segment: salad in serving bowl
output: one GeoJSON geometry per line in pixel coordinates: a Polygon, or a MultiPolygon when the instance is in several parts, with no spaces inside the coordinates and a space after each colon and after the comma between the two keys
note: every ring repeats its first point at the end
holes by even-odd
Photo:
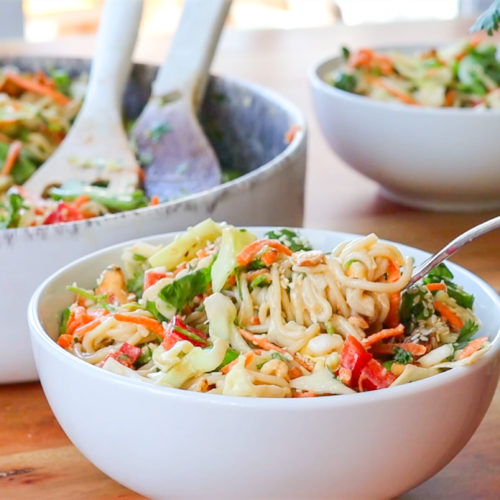
{"type": "Polygon", "coordinates": [[[75,294],[75,301],[62,312],[58,344],[81,359],[106,370],[152,383],[194,391],[237,396],[274,397],[308,397],[369,391],[412,382],[454,367],[471,364],[484,355],[490,344],[488,336],[473,337],[481,325],[473,310],[474,297],[454,282],[452,272],[443,263],[416,285],[406,289],[413,267],[411,258],[405,258],[395,246],[381,241],[374,235],[343,242],[329,252],[313,249],[306,239],[290,229],[272,230],[259,239],[252,231],[214,222],[208,218],[164,247],[138,242],[124,251],[121,260],[104,269],[91,289],[68,283],[68,290],[75,294]]]}
{"type": "Polygon", "coordinates": [[[351,51],[344,47],[342,52],[346,63],[331,74],[328,80],[336,88],[381,101],[401,103],[418,106],[457,108],[500,109],[500,63],[497,45],[483,40],[481,33],[470,38],[447,46],[414,52],[394,49],[385,51],[367,48],[351,51]]]}
{"type": "MultiPolygon", "coordinates": [[[[87,77],[86,73],[74,74],[64,69],[46,68],[35,71],[23,71],[15,65],[5,65],[0,70],[0,159],[2,163],[0,170],[0,229],[21,228],[65,222],[73,222],[111,213],[135,209],[158,203],[159,199],[149,200],[141,189],[127,194],[117,194],[107,189],[106,181],[99,181],[91,186],[75,180],[64,185],[48,186],[42,197],[36,196],[23,187],[24,183],[44,161],[48,159],[65,137],[71,126],[81,106],[86,89],[87,77]]],[[[94,166],[102,169],[119,167],[108,164],[104,159],[96,158],[94,166]]],[[[75,157],[73,161],[78,164],[79,159],[75,157]]],[[[81,168],[88,167],[82,163],[81,168]]]]}

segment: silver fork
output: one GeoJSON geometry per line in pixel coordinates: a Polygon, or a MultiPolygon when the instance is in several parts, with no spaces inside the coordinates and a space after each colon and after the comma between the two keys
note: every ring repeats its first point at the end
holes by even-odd
{"type": "Polygon", "coordinates": [[[466,244],[483,235],[496,229],[500,228],[500,216],[491,219],[471,228],[454,239],[439,251],[431,256],[418,266],[415,268],[411,279],[406,287],[407,288],[414,284],[428,273],[443,261],[449,258],[459,250],[466,244]]]}

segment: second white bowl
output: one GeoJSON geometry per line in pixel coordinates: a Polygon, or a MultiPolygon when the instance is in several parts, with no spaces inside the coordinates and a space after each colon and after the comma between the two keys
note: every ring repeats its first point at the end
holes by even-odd
{"type": "Polygon", "coordinates": [[[320,62],[310,74],[310,82],[316,114],[324,135],[332,149],[349,165],[381,185],[385,196],[412,207],[442,211],[478,211],[500,207],[500,111],[492,110],[459,109],[419,107],[402,104],[382,102],[335,88],[327,82],[329,76],[344,63],[340,56],[320,62]]]}

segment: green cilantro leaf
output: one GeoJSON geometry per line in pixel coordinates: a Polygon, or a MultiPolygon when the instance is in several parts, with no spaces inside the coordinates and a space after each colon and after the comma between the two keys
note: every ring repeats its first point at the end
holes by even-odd
{"type": "Polygon", "coordinates": [[[399,347],[400,346],[395,346],[394,349],[394,361],[401,364],[408,364],[413,362],[413,357],[411,353],[403,348],[399,347]]]}

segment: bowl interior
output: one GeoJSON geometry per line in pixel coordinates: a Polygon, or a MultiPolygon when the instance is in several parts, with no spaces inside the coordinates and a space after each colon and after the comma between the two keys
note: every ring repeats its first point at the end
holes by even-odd
{"type": "MultiPolygon", "coordinates": [[[[317,65],[315,72],[319,78],[330,86],[326,78],[331,74],[331,72],[341,67],[344,63],[344,57],[340,55],[334,56],[324,60],[317,65]]],[[[431,49],[434,46],[422,44],[422,45],[387,46],[375,47],[373,49],[378,52],[388,52],[395,51],[407,54],[412,54],[431,49]]]]}
{"type": "MultiPolygon", "coordinates": [[[[119,263],[123,249],[127,248],[133,242],[125,242],[94,253],[78,260],[62,269],[47,280],[38,290],[30,305],[30,320],[37,335],[50,343],[54,349],[61,349],[52,339],[57,339],[61,311],[73,302],[73,294],[65,290],[67,286],[76,282],[79,286],[91,288],[95,286],[96,279],[106,266],[119,263]],[[37,327],[38,321],[42,328],[37,327]]],[[[448,264],[455,277],[454,281],[462,286],[475,296],[474,309],[482,324],[477,336],[487,335],[494,344],[484,358],[497,354],[500,349],[500,300],[497,294],[489,285],[473,274],[459,266],[449,263],[448,264]]],[[[352,234],[326,231],[299,229],[300,233],[309,239],[314,248],[329,251],[340,243],[360,236],[352,234]]],[[[423,261],[429,254],[419,249],[397,244],[398,248],[406,255],[414,257],[416,263],[423,261]]],[[[172,240],[178,232],[146,238],[141,240],[153,244],[165,244],[172,240]]],[[[427,383],[437,378],[448,376],[459,367],[435,377],[417,382],[417,384],[427,383]]],[[[261,236],[271,228],[249,228],[261,236]]],[[[96,368],[74,357],[75,362],[82,363],[92,369],[96,368]]],[[[390,390],[400,390],[400,386],[390,390]]],[[[471,366],[464,369],[470,370],[471,366]]]]}
{"type": "MultiPolygon", "coordinates": [[[[290,110],[262,92],[258,91],[251,85],[211,75],[209,81],[199,115],[202,126],[218,157],[222,167],[231,179],[233,173],[243,174],[252,171],[273,159],[287,147],[285,136],[292,123],[290,110]]],[[[144,64],[134,64],[125,92],[123,107],[125,117],[130,120],[137,118],[148,100],[151,90],[151,85],[157,71],[157,66],[144,64]]],[[[73,58],[35,57],[0,57],[0,65],[14,65],[22,71],[47,71],[54,68],[64,69],[73,77],[83,74],[88,74],[90,67],[90,60],[73,58]]]]}

